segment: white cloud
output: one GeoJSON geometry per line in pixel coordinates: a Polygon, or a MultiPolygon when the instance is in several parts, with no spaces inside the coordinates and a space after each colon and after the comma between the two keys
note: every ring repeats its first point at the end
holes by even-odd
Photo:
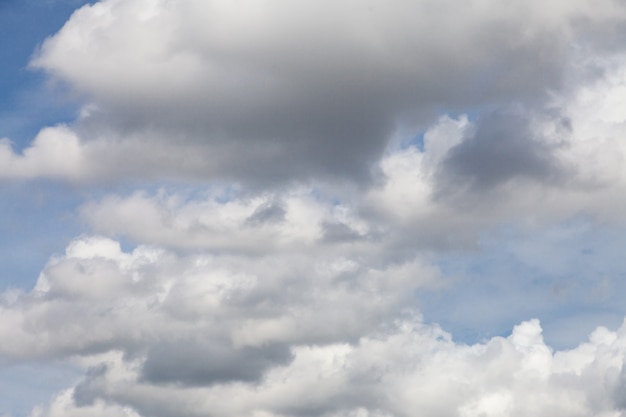
{"type": "MultiPolygon", "coordinates": [[[[270,254],[262,257],[211,254],[178,256],[158,249],[140,247],[129,253],[122,252],[117,242],[105,238],[85,237],[70,243],[65,255],[53,258],[42,273],[35,288],[29,293],[13,292],[4,297],[0,311],[5,325],[0,327],[1,337],[8,342],[1,346],[0,357],[14,361],[34,359],[69,358],[84,366],[116,360],[123,371],[117,384],[124,386],[128,377],[135,378],[135,385],[127,387],[127,395],[133,395],[135,388],[148,391],[138,395],[150,401],[153,388],[182,399],[194,386],[227,389],[229,382],[239,386],[255,385],[270,370],[293,361],[295,346],[344,344],[377,327],[411,306],[411,289],[428,284],[436,277],[436,271],[418,260],[402,265],[390,265],[383,269],[341,256],[315,256],[310,252],[270,254]],[[188,386],[183,393],[166,388],[171,386],[188,386]]],[[[74,397],[80,405],[87,405],[86,413],[124,415],[128,403],[115,407],[107,397],[104,402],[96,401],[102,394],[90,394],[94,388],[103,387],[101,377],[110,377],[109,367],[90,370],[74,397]]],[[[65,392],[51,405],[49,411],[37,410],[34,415],[78,414],[65,392]]],[[[133,409],[141,409],[142,405],[129,405],[133,409]]],[[[184,413],[197,413],[192,407],[184,413]]],[[[196,388],[199,394],[207,389],[196,388]]]]}
{"type": "Polygon", "coordinates": [[[346,215],[337,207],[329,207],[317,201],[307,190],[279,196],[266,194],[222,201],[219,195],[209,195],[205,200],[187,201],[177,195],[169,196],[163,192],[153,197],[140,193],[124,198],[110,196],[101,201],[87,204],[81,208],[82,215],[99,231],[109,234],[123,234],[139,241],[185,248],[210,248],[224,250],[240,250],[254,252],[289,250],[294,247],[310,246],[324,237],[324,223],[340,223],[366,233],[365,225],[346,215]]]}
{"type": "MultiPolygon", "coordinates": [[[[353,344],[293,346],[294,361],[270,370],[258,384],[230,384],[191,388],[172,385],[152,385],[140,378],[137,366],[116,355],[106,362],[106,367],[89,377],[75,388],[74,399],[92,398],[94,403],[85,409],[103,404],[96,399],[136,410],[142,415],[164,416],[168,415],[197,416],[209,413],[221,416],[254,415],[265,416],[302,415],[415,416],[427,414],[446,416],[495,416],[504,413],[513,416],[541,415],[568,416],[620,416],[623,384],[620,374],[625,351],[623,329],[613,332],[600,328],[584,343],[572,350],[554,352],[544,344],[539,323],[535,320],[519,324],[508,338],[497,337],[483,343],[470,346],[456,344],[442,331],[406,319],[382,332],[364,336],[353,344]]],[[[83,409],[66,400],[69,412],[83,409]]],[[[68,397],[66,392],[57,403],[68,397]]]]}
{"type": "Polygon", "coordinates": [[[46,406],[33,411],[33,417],[70,415],[144,416],[257,415],[261,416],[336,415],[375,416],[429,415],[458,416],[500,415],[620,416],[625,386],[621,372],[626,351],[626,330],[596,329],[588,341],[571,350],[555,351],[544,343],[538,319],[518,324],[508,338],[496,337],[474,345],[459,344],[435,325],[422,324],[411,293],[438,280],[438,272],[418,258],[404,264],[379,266],[381,259],[319,255],[306,248],[257,256],[222,253],[178,255],[167,250],[143,247],[125,253],[116,241],[99,237],[84,237],[71,242],[64,255],[52,258],[32,292],[3,296],[0,356],[12,360],[64,358],[87,370],[84,379],[46,406]]]}
{"type": "Polygon", "coordinates": [[[39,133],[31,145],[20,154],[15,153],[10,141],[6,139],[0,140],[0,179],[28,179],[42,177],[56,178],[73,181],[84,176],[87,172],[84,165],[84,158],[82,154],[82,146],[79,139],[73,131],[66,126],[60,125],[59,126],[46,128],[39,133]]]}
{"type": "Polygon", "coordinates": [[[412,288],[430,284],[438,273],[418,259],[403,265],[378,266],[340,255],[317,255],[307,250],[270,254],[260,257],[208,254],[178,256],[162,250],[139,247],[131,253],[123,253],[116,242],[102,238],[83,238],[72,243],[63,257],[52,258],[31,293],[14,293],[4,299],[1,312],[7,319],[0,332],[9,341],[0,348],[0,354],[18,358],[50,357],[92,353],[117,349],[134,352],[160,342],[193,339],[199,334],[210,335],[225,346],[253,347],[279,343],[315,343],[326,340],[351,340],[382,317],[396,314],[409,302],[412,288]]]}

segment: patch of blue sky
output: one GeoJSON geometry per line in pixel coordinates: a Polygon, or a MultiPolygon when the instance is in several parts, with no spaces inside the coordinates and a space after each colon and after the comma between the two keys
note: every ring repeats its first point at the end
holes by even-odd
{"type": "Polygon", "coordinates": [[[63,253],[67,244],[72,238],[80,233],[81,225],[75,214],[75,210],[82,200],[81,192],[65,185],[47,181],[33,181],[22,183],[0,184],[0,291],[9,288],[17,288],[30,289],[36,281],[39,274],[53,253],[63,253]]]}
{"type": "Polygon", "coordinates": [[[10,138],[18,150],[27,146],[42,127],[75,120],[79,105],[59,84],[55,86],[47,82],[43,74],[28,68],[31,57],[41,43],[49,36],[58,31],[76,8],[89,2],[81,0],[24,0],[3,2],[0,8],[0,86],[0,137],[10,138]]]}
{"type": "Polygon", "coordinates": [[[466,118],[471,123],[479,119],[484,114],[492,113],[498,106],[495,104],[491,105],[476,106],[472,108],[455,109],[449,108],[439,108],[434,112],[430,123],[419,130],[405,134],[405,137],[400,138],[398,146],[392,142],[390,145],[390,149],[394,150],[396,147],[403,150],[408,148],[413,147],[421,152],[425,152],[425,144],[424,140],[427,132],[430,127],[435,124],[438,119],[444,117],[448,117],[455,120],[458,120],[462,117],[466,118]]]}
{"type": "Polygon", "coordinates": [[[401,149],[406,149],[411,147],[415,147],[417,149],[421,152],[425,152],[425,148],[424,141],[425,131],[420,131],[413,136],[402,142],[401,149]]]}
{"type": "MultiPolygon", "coordinates": [[[[104,184],[87,186],[71,185],[51,180],[32,180],[0,183],[0,291],[11,288],[31,289],[51,256],[64,253],[67,245],[74,238],[91,232],[78,215],[78,208],[88,201],[98,200],[109,194],[130,195],[140,189],[148,195],[156,194],[163,187],[152,184],[104,184]]],[[[121,242],[124,250],[131,250],[137,245],[121,236],[121,242]]],[[[199,188],[192,192],[201,193],[199,188]]]]}
{"type": "Polygon", "coordinates": [[[210,199],[220,204],[224,204],[242,197],[247,193],[246,189],[238,184],[217,180],[209,182],[205,181],[183,178],[179,180],[171,179],[159,179],[155,180],[147,179],[131,179],[127,178],[122,182],[114,182],[109,184],[93,185],[90,186],[91,193],[90,198],[97,199],[112,194],[123,196],[129,196],[138,192],[147,196],[159,196],[170,197],[175,196],[182,202],[201,201],[210,199]]]}
{"type": "MultiPolygon", "coordinates": [[[[89,2],[82,0],[10,0],[0,2],[0,113],[0,138],[9,138],[17,152],[27,147],[42,127],[74,121],[80,104],[58,86],[50,85],[43,74],[29,69],[28,64],[37,47],[49,36],[59,30],[75,9],[89,2]]],[[[10,288],[31,289],[40,273],[52,254],[63,252],[67,243],[82,230],[74,212],[83,197],[81,191],[60,184],[42,181],[32,181],[21,183],[0,183],[0,292],[10,288]]],[[[74,367],[65,363],[25,363],[0,364],[0,411],[10,410],[13,417],[29,416],[34,404],[47,404],[54,394],[76,381],[82,373],[74,367]]]]}
{"type": "Polygon", "coordinates": [[[84,371],[66,363],[42,362],[34,362],[30,363],[19,363],[0,365],[0,412],[10,410],[12,417],[25,417],[31,414],[33,406],[38,404],[43,405],[48,404],[54,395],[76,382],[84,375],[84,371]]]}
{"type": "MultiPolygon", "coordinates": [[[[151,197],[162,195],[166,198],[175,197],[182,203],[211,199],[222,205],[241,197],[244,192],[237,185],[193,183],[182,181],[162,181],[158,182],[143,180],[92,184],[87,187],[79,185],[71,185],[49,180],[0,183],[0,291],[11,288],[18,288],[28,291],[34,286],[39,275],[52,255],[64,253],[69,242],[80,235],[94,233],[81,219],[77,210],[87,202],[100,200],[108,195],[129,196],[138,192],[151,197]]],[[[112,236],[119,241],[123,250],[128,252],[133,250],[139,243],[126,235],[112,236]]]]}
{"type": "MultiPolygon", "coordinates": [[[[205,188],[167,188],[161,185],[139,183],[135,184],[102,184],[88,187],[67,185],[56,181],[39,180],[19,182],[0,183],[0,291],[9,288],[32,289],[40,273],[52,255],[64,253],[67,244],[73,239],[83,234],[92,233],[78,215],[78,208],[87,201],[96,201],[109,194],[124,195],[131,195],[139,189],[148,195],[156,195],[161,189],[171,193],[175,189],[187,198],[199,197],[205,188]]],[[[123,236],[114,236],[119,239],[124,250],[129,251],[136,247],[136,243],[123,236]]]]}
{"type": "Polygon", "coordinates": [[[594,328],[601,325],[615,327],[620,325],[626,313],[622,295],[626,290],[626,268],[620,260],[624,258],[621,249],[626,245],[626,235],[621,228],[601,227],[588,219],[578,218],[546,229],[529,231],[513,226],[507,226],[483,235],[479,248],[474,252],[441,254],[434,260],[454,284],[444,289],[417,293],[417,299],[426,321],[438,323],[462,342],[471,343],[510,331],[515,324],[534,316],[543,322],[545,340],[555,348],[572,347],[584,340],[594,328]]]}

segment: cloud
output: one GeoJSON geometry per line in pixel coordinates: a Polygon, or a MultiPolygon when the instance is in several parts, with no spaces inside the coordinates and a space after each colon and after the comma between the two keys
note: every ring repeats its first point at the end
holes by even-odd
{"type": "MultiPolygon", "coordinates": [[[[216,415],[303,416],[311,415],[330,416],[389,416],[435,414],[445,416],[492,416],[501,415],[522,416],[548,413],[555,416],[612,416],[621,413],[623,349],[624,328],[614,332],[598,327],[588,341],[569,351],[552,351],[543,341],[539,321],[531,320],[517,325],[509,337],[495,337],[483,343],[468,346],[454,343],[447,333],[406,319],[382,333],[362,337],[357,343],[293,347],[294,360],[288,364],[274,368],[256,385],[228,384],[197,388],[151,385],[138,379],[136,368],[116,354],[109,357],[106,367],[93,370],[83,384],[74,389],[74,396],[91,396],[94,402],[79,407],[63,393],[50,408],[63,408],[70,416],[78,410],[89,411],[104,404],[135,411],[143,416],[166,416],[175,413],[182,416],[216,415]],[[236,397],[239,401],[223,401],[236,397]]],[[[37,416],[52,416],[56,414],[42,412],[37,416]]]]}
{"type": "MultiPolygon", "coordinates": [[[[349,207],[319,198],[311,191],[296,190],[282,194],[232,194],[225,200],[218,191],[201,198],[186,200],[182,194],[134,194],[124,198],[110,196],[84,207],[85,217],[107,208],[92,219],[111,228],[110,233],[124,233],[121,224],[138,224],[130,235],[139,241],[150,243],[126,252],[111,238],[82,236],[69,244],[64,255],[53,256],[31,292],[3,292],[0,313],[2,317],[0,357],[13,361],[65,359],[85,368],[85,378],[46,406],[35,410],[32,417],[71,415],[153,416],[248,415],[289,416],[387,416],[435,414],[455,416],[552,414],[556,416],[619,415],[620,370],[624,356],[624,330],[597,329],[589,341],[569,350],[555,351],[544,343],[540,323],[533,320],[519,324],[508,338],[494,337],[472,345],[456,342],[438,326],[423,323],[415,293],[446,284],[440,272],[423,253],[414,251],[402,261],[391,255],[397,235],[407,239],[418,234],[398,223],[401,230],[355,242],[328,238],[329,224],[349,224],[367,231],[374,228],[349,207]],[[202,223],[219,228],[220,241],[213,244],[210,231],[192,245],[181,244],[200,228],[185,225],[202,223]],[[250,221],[257,214],[278,205],[280,214],[263,221],[250,221]],[[253,244],[238,246],[231,242],[246,241],[242,232],[253,241],[257,233],[270,233],[253,244]]],[[[413,147],[390,156],[392,169],[416,169],[422,176],[399,176],[408,182],[428,178],[428,171],[415,162],[429,159],[413,147]]],[[[443,127],[464,125],[444,118],[443,127]]]]}
{"type": "Polygon", "coordinates": [[[113,166],[130,175],[168,175],[201,178],[226,178],[264,184],[318,178],[370,181],[372,166],[381,156],[398,126],[423,126],[439,108],[458,109],[513,101],[533,103],[547,100],[546,92],[561,90],[572,58],[571,44],[584,40],[589,31],[606,29],[625,15],[620,3],[606,1],[598,5],[584,0],[546,6],[543,2],[466,4],[462,6],[448,0],[434,7],[428,1],[384,3],[374,0],[356,5],[350,1],[289,4],[280,1],[266,0],[241,12],[238,6],[220,1],[107,0],[79,8],[59,32],[45,41],[30,65],[64,82],[90,103],[74,129],[84,143],[102,142],[109,172],[113,166]],[[587,24],[576,25],[584,15],[587,24]]]}
{"type": "Polygon", "coordinates": [[[2,167],[0,171],[0,179],[28,179],[41,177],[58,178],[66,180],[75,180],[86,174],[80,141],[73,131],[66,126],[60,125],[59,126],[43,129],[37,136],[31,145],[24,150],[21,155],[15,153],[9,140],[4,138],[0,142],[0,163],[2,167]]]}
{"type": "MultiPolygon", "coordinates": [[[[535,287],[507,272],[520,265],[545,274],[566,274],[536,252],[561,240],[539,238],[507,245],[506,237],[486,245],[485,237],[511,225],[525,234],[579,217],[623,229],[626,189],[623,145],[626,60],[612,44],[625,17],[622,1],[521,2],[379,1],[290,2],[263,0],[250,4],[212,0],[104,0],[78,9],[61,30],[41,45],[30,65],[63,83],[85,103],[78,120],[43,129],[26,149],[17,152],[8,139],[0,142],[0,178],[6,181],[49,177],[82,185],[89,198],[77,210],[89,233],[70,241],[64,254],[52,255],[32,289],[0,292],[0,360],[13,362],[66,361],[84,370],[84,378],[32,413],[32,417],[81,416],[356,417],[541,415],[615,417],[623,414],[625,329],[597,328],[586,342],[558,351],[544,342],[541,323],[533,317],[544,311],[526,300],[523,320],[519,315],[521,299],[543,285],[556,297],[578,283],[602,303],[615,287],[617,269],[601,267],[602,256],[587,271],[612,273],[605,281],[573,274],[565,284],[551,275],[535,287]],[[466,323],[480,323],[485,315],[520,322],[506,338],[492,335],[469,345],[422,318],[422,299],[453,285],[466,296],[464,303],[446,302],[439,306],[450,317],[462,314],[466,323]],[[490,252],[474,264],[454,265],[454,254],[476,255],[481,250],[490,252]],[[108,193],[90,187],[95,183],[116,181],[124,185],[108,193]],[[155,192],[125,188],[129,180],[145,180],[155,192]],[[472,269],[474,275],[454,276],[454,267],[472,269]]],[[[579,247],[552,252],[566,262],[579,247]]]]}
{"type": "MultiPolygon", "coordinates": [[[[461,14],[455,2],[444,2],[434,9],[427,1],[382,3],[374,0],[354,6],[349,0],[293,6],[274,0],[266,0],[242,15],[235,6],[219,1],[108,0],[80,7],[58,33],[46,39],[32,59],[31,68],[43,70],[54,80],[67,84],[84,102],[81,116],[70,125],[44,128],[23,154],[14,153],[6,140],[0,151],[6,162],[0,171],[3,178],[55,178],[75,182],[122,181],[127,178],[155,180],[224,180],[271,188],[278,184],[313,181],[370,183],[376,179],[376,169],[398,132],[425,132],[441,111],[460,112],[520,105],[524,113],[549,106],[556,96],[563,100],[610,72],[619,50],[603,48],[603,38],[617,32],[625,11],[619,2],[607,1],[598,6],[585,0],[547,6],[538,2],[503,5],[497,2],[464,6],[461,14]],[[59,151],[65,153],[63,163],[59,164],[59,151]]],[[[483,147],[495,152],[488,138],[494,135],[496,116],[481,118],[480,137],[461,145],[449,174],[462,176],[470,161],[483,161],[483,147]]],[[[494,180],[487,166],[508,178],[519,162],[469,165],[482,167],[480,185],[494,180]]],[[[540,170],[543,145],[534,137],[527,145],[525,162],[540,170]]],[[[505,154],[510,156],[520,137],[509,131],[505,154]]]]}
{"type": "Polygon", "coordinates": [[[97,401],[92,406],[79,406],[78,408],[74,402],[74,389],[69,389],[58,395],[48,407],[36,407],[32,412],[31,417],[120,417],[143,417],[130,407],[119,406],[114,404],[107,404],[101,400],[97,401]]]}
{"type": "Polygon", "coordinates": [[[188,200],[182,194],[161,192],[151,197],[145,193],[138,193],[125,197],[110,195],[101,200],[87,203],[80,210],[83,216],[99,233],[123,235],[142,242],[187,249],[207,249],[256,253],[265,253],[307,247],[313,250],[317,243],[327,232],[328,224],[346,224],[364,234],[368,233],[368,226],[346,205],[332,205],[327,201],[315,197],[309,188],[297,188],[281,192],[249,194],[234,192],[225,202],[220,189],[216,188],[202,197],[188,200]]]}
{"type": "MultiPolygon", "coordinates": [[[[325,253],[316,256],[311,251],[275,253],[262,256],[195,254],[182,255],[142,246],[129,253],[122,252],[118,243],[109,239],[88,237],[71,242],[64,256],[51,259],[31,293],[12,292],[5,294],[1,311],[7,321],[0,331],[11,342],[1,346],[0,355],[17,359],[48,358],[95,354],[120,349],[132,356],[149,348],[147,377],[159,378],[155,361],[167,346],[174,348],[186,340],[185,348],[198,354],[211,351],[236,361],[238,349],[261,358],[284,360],[285,356],[281,343],[322,343],[329,340],[352,340],[384,316],[397,314],[396,308],[410,302],[409,294],[398,290],[430,284],[437,276],[436,270],[417,259],[402,265],[368,265],[341,255],[332,257],[325,253]]],[[[213,365],[217,372],[222,364],[218,361],[213,365]]],[[[264,359],[255,366],[263,368],[264,359]]],[[[257,373],[250,367],[246,372],[257,373]]]]}
{"type": "MultiPolygon", "coordinates": [[[[388,265],[382,269],[344,257],[312,256],[312,252],[273,254],[260,257],[203,254],[179,255],[159,249],[140,247],[129,253],[123,252],[117,242],[106,238],[84,237],[71,243],[63,256],[52,258],[31,292],[14,291],[3,293],[0,312],[6,323],[0,329],[3,339],[11,340],[0,348],[0,357],[10,361],[70,359],[92,369],[72,394],[74,399],[69,403],[61,396],[62,405],[52,404],[50,410],[75,406],[101,409],[101,398],[108,404],[112,401],[98,390],[104,389],[115,365],[109,363],[119,353],[120,366],[137,367],[136,384],[176,393],[182,387],[204,393],[212,387],[244,386],[262,383],[267,374],[296,360],[294,347],[352,343],[363,334],[401,313],[396,308],[410,305],[412,288],[430,283],[437,272],[417,259],[404,265],[388,265]]],[[[120,410],[107,408],[114,415],[120,410]]],[[[139,414],[154,412],[140,409],[139,414]]]]}
{"type": "Polygon", "coordinates": [[[221,346],[213,341],[203,340],[182,340],[178,341],[168,341],[153,347],[148,353],[142,368],[141,380],[156,384],[171,383],[181,383],[191,385],[205,386],[215,384],[233,382],[256,382],[262,379],[265,372],[274,367],[287,364],[293,359],[289,347],[283,344],[256,346],[247,346],[235,348],[227,344],[221,346]]]}
{"type": "MultiPolygon", "coordinates": [[[[286,250],[266,249],[251,256],[247,251],[194,250],[181,252],[144,245],[125,253],[118,242],[104,237],[82,237],[69,244],[65,254],[51,258],[32,292],[3,292],[0,313],[2,317],[0,356],[9,361],[58,358],[71,361],[87,370],[84,379],[46,406],[33,411],[33,416],[88,415],[135,416],[199,415],[322,416],[355,415],[387,416],[432,414],[457,416],[544,414],[559,416],[614,415],[620,411],[620,370],[625,356],[623,327],[615,331],[598,328],[588,341],[570,350],[555,351],[545,344],[538,320],[519,323],[508,338],[494,337],[472,345],[460,344],[437,326],[422,323],[414,293],[442,283],[439,271],[419,255],[404,263],[395,263],[380,246],[377,253],[366,245],[338,252],[322,233],[316,241],[286,250]]],[[[232,229],[220,232],[225,236],[238,231],[251,215],[276,200],[291,208],[288,198],[246,196],[242,201],[235,198],[213,208],[210,218],[243,204],[232,229]]],[[[279,228],[292,215],[286,207],[284,217],[268,225],[279,228]]],[[[187,209],[179,203],[171,223],[187,209]]],[[[176,199],[162,194],[154,200],[165,202],[176,199]]],[[[291,198],[310,198],[306,194],[291,198]]]]}
{"type": "Polygon", "coordinates": [[[357,211],[370,222],[370,230],[383,229],[396,239],[395,250],[402,251],[412,248],[453,248],[475,246],[479,235],[496,225],[513,222],[522,227],[541,224],[547,226],[581,217],[623,226],[620,214],[626,203],[621,197],[625,189],[623,162],[626,154],[622,141],[617,139],[623,135],[624,66],[621,58],[610,62],[612,69],[601,79],[590,81],[570,96],[559,97],[549,106],[536,108],[515,106],[486,112],[471,121],[467,115],[441,117],[424,132],[421,146],[411,145],[389,150],[379,163],[381,179],[362,194],[357,211]]]}
{"type": "MultiPolygon", "coordinates": [[[[551,143],[542,138],[536,138],[536,133],[532,131],[531,122],[528,118],[514,112],[498,112],[485,116],[476,123],[470,137],[449,149],[441,165],[437,187],[444,189],[438,191],[439,196],[454,194],[456,188],[461,190],[469,188],[474,192],[481,192],[517,179],[528,179],[547,184],[558,181],[570,176],[554,154],[565,142],[551,143]]],[[[568,130],[568,123],[562,122],[563,130],[568,130]]]]}

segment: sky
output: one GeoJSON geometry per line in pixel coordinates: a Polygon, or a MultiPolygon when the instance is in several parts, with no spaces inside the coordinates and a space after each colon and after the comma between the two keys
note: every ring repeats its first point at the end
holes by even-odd
{"type": "Polygon", "coordinates": [[[626,241],[626,3],[620,0],[411,0],[99,0],[0,0],[0,403],[0,417],[402,417],[425,416],[450,417],[626,417],[626,267],[623,261],[626,241]]]}

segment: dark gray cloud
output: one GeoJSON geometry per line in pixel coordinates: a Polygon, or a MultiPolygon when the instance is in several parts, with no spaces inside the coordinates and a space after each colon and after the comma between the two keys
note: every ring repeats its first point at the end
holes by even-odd
{"type": "Polygon", "coordinates": [[[208,339],[200,342],[192,341],[169,341],[153,346],[148,353],[147,358],[143,366],[141,376],[144,381],[157,384],[179,384],[185,386],[207,386],[215,384],[240,381],[247,382],[256,382],[260,380],[266,370],[276,366],[288,364],[292,358],[289,346],[277,344],[267,345],[256,347],[234,347],[219,340],[215,341],[208,339]]]}
{"type": "MultiPolygon", "coordinates": [[[[521,179],[536,181],[542,183],[549,183],[564,178],[565,169],[555,156],[555,152],[561,144],[549,143],[542,138],[536,136],[531,127],[531,122],[527,116],[522,113],[514,111],[498,111],[481,118],[468,138],[450,149],[440,164],[437,176],[439,196],[464,190],[475,192],[481,192],[493,189],[512,180],[521,179]]],[[[564,130],[571,129],[568,120],[558,121],[564,130]]]]}

